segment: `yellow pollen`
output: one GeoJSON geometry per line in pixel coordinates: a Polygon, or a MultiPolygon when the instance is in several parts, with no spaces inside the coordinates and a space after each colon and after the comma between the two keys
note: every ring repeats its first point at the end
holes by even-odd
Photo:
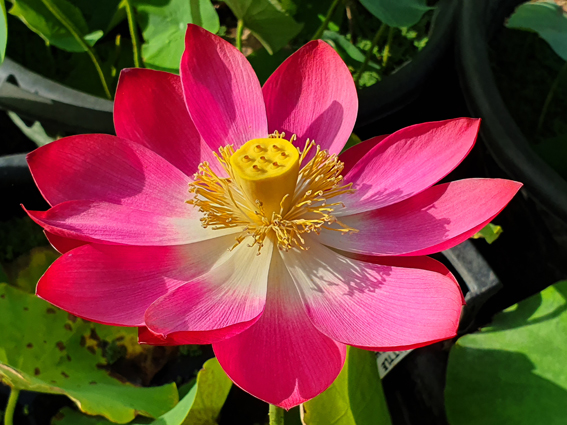
{"type": "Polygon", "coordinates": [[[284,139],[285,134],[276,132],[268,138],[251,140],[235,152],[231,145],[219,149],[219,153],[215,155],[226,173],[226,177],[218,176],[206,161],[202,163],[189,188],[195,197],[188,201],[203,213],[201,220],[203,227],[214,229],[234,228],[241,230],[237,234],[233,248],[251,237],[250,246],[257,246],[259,252],[266,237],[274,238],[280,250],[288,250],[294,247],[305,250],[302,234],[311,232],[318,234],[322,228],[347,234],[358,231],[341,223],[334,215],[334,210],[345,206],[340,202],[328,202],[332,198],[354,192],[350,184],[342,185],[343,163],[339,161],[336,155],[331,155],[308,140],[302,152],[294,147],[295,135],[289,140],[284,139]],[[301,168],[311,150],[316,146],[316,150],[309,161],[301,168]],[[260,151],[265,152],[258,159],[255,154],[260,151]],[[266,163],[272,165],[264,169],[266,163]]]}

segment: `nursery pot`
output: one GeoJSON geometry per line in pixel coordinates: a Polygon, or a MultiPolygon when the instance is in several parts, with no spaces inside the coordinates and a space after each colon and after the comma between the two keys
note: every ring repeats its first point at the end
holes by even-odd
{"type": "Polygon", "coordinates": [[[430,38],[425,47],[410,61],[375,85],[359,90],[359,109],[356,124],[357,128],[369,125],[378,120],[399,110],[413,101],[420,93],[431,75],[435,72],[442,58],[452,45],[454,30],[458,9],[458,1],[452,0],[440,0],[436,7],[430,31],[430,38]]]}
{"type": "Polygon", "coordinates": [[[458,27],[457,58],[461,82],[466,101],[472,115],[484,119],[480,130],[482,138],[498,164],[511,178],[522,182],[530,195],[535,201],[567,225],[567,182],[536,154],[512,117],[501,96],[489,61],[488,44],[492,34],[504,25],[506,19],[523,0],[502,0],[497,2],[489,0],[462,0],[458,27]]]}

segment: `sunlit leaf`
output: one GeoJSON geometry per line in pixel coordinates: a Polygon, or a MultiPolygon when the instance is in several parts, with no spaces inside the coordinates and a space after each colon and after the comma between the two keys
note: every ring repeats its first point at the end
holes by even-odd
{"type": "Polygon", "coordinates": [[[348,346],[347,358],[343,369],[333,384],[323,393],[304,404],[305,413],[304,418],[305,425],[364,425],[368,424],[383,425],[391,425],[391,420],[386,403],[378,370],[375,353],[348,346]]]}
{"type": "Polygon", "coordinates": [[[276,52],[289,43],[302,29],[302,24],[297,23],[294,19],[285,13],[280,4],[273,0],[225,0],[225,2],[230,8],[237,18],[242,20],[244,24],[262,44],[270,54],[276,52]]]}
{"type": "Polygon", "coordinates": [[[508,28],[523,29],[536,32],[542,38],[547,41],[552,48],[562,59],[567,61],[567,14],[560,5],[550,1],[538,1],[525,3],[519,6],[511,16],[506,24],[508,28]]]}
{"type": "Polygon", "coordinates": [[[491,244],[498,239],[498,238],[503,231],[502,227],[491,223],[490,223],[471,237],[474,239],[478,239],[481,238],[485,239],[488,244],[491,244]]]}
{"type": "Polygon", "coordinates": [[[151,417],[158,417],[172,408],[177,402],[178,396],[175,384],[149,388],[140,388],[120,381],[110,376],[104,369],[106,361],[102,354],[102,350],[87,340],[93,331],[92,324],[69,315],[31,294],[27,294],[5,284],[0,284],[0,323],[2,323],[2,338],[0,338],[0,381],[14,388],[23,390],[66,395],[73,400],[82,411],[94,415],[101,415],[117,423],[128,423],[138,414],[151,417]]]}
{"type": "Polygon", "coordinates": [[[38,121],[33,122],[33,124],[29,125],[24,122],[15,112],[7,111],[10,118],[19,129],[31,140],[39,147],[43,146],[56,140],[61,137],[48,135],[40,122],[38,121]]]}
{"type": "Polygon", "coordinates": [[[567,281],[562,281],[495,316],[493,323],[479,332],[460,338],[452,349],[449,358],[445,396],[449,422],[453,425],[500,425],[504,424],[525,425],[543,424],[550,425],[563,425],[567,416],[567,372],[565,365],[567,354],[567,281]]]}
{"type": "MultiPolygon", "coordinates": [[[[45,5],[41,0],[14,0],[13,6],[10,10],[10,14],[18,17],[32,30],[42,37],[46,42],[67,51],[74,52],[81,52],[85,51],[84,47],[79,43],[75,37],[63,23],[60,18],[54,15],[45,5]]],[[[78,36],[84,39],[86,43],[92,46],[104,33],[100,30],[90,32],[86,21],[80,10],[70,2],[66,0],[49,0],[49,3],[53,5],[67,21],[71,23],[78,33],[78,36]]]]}
{"type": "Polygon", "coordinates": [[[8,31],[7,26],[7,22],[6,9],[4,0],[0,0],[0,66],[4,60],[7,42],[8,31]]]}
{"type": "Polygon", "coordinates": [[[395,27],[399,28],[412,26],[419,22],[423,15],[428,11],[432,9],[432,7],[427,6],[427,0],[360,0],[361,4],[371,13],[382,22],[391,27],[395,27]]]}
{"type": "MultiPolygon", "coordinates": [[[[232,384],[220,366],[217,360],[214,358],[207,361],[197,375],[196,382],[190,390],[175,407],[154,421],[150,422],[136,419],[132,424],[173,425],[215,425],[219,414],[228,394],[232,384]]],[[[69,408],[63,408],[51,425],[110,425],[109,421],[100,417],[87,416],[69,408]]]]}
{"type": "Polygon", "coordinates": [[[182,54],[184,50],[184,39],[188,23],[192,23],[200,26],[215,34],[220,28],[218,15],[210,0],[171,0],[167,2],[160,0],[131,0],[138,13],[138,19],[142,29],[145,43],[142,47],[142,56],[146,66],[151,68],[174,71],[178,70],[182,54]]]}

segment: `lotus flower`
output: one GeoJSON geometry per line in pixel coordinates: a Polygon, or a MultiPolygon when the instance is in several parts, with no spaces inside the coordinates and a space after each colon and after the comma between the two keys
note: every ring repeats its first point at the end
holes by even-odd
{"type": "Polygon", "coordinates": [[[52,207],[47,212],[27,211],[31,218],[41,225],[53,246],[63,254],[39,281],[36,295],[63,309],[97,323],[140,327],[140,342],[154,344],[212,344],[217,358],[229,377],[242,389],[268,402],[288,409],[316,396],[330,385],[342,369],[347,344],[370,350],[397,350],[418,347],[455,336],[463,302],[462,293],[452,274],[440,263],[424,255],[445,250],[465,240],[495,218],[522,185],[508,180],[470,179],[432,186],[461,162],[475,142],[480,121],[466,118],[411,126],[389,136],[370,139],[338,156],[352,131],[357,113],[357,95],[350,72],[332,48],[322,41],[312,41],[288,58],[262,87],[248,62],[232,45],[194,25],[189,24],[180,75],[144,69],[123,70],[118,86],[114,114],[117,135],[83,135],[64,138],[28,154],[29,167],[41,192],[52,207]]]}

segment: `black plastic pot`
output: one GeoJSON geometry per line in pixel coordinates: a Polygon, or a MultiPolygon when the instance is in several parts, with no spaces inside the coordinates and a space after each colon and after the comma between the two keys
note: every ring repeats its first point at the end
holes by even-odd
{"type": "Polygon", "coordinates": [[[356,126],[358,128],[369,125],[382,118],[399,110],[413,101],[421,92],[428,80],[438,67],[441,59],[453,44],[453,37],[458,8],[458,1],[452,0],[441,0],[437,5],[430,32],[430,38],[426,46],[412,60],[379,83],[359,91],[359,111],[356,126]]]}
{"type": "Polygon", "coordinates": [[[529,143],[510,114],[500,94],[490,65],[488,51],[488,42],[495,31],[502,27],[505,19],[523,0],[503,0],[496,2],[492,0],[462,0],[458,33],[457,57],[462,87],[466,101],[472,115],[484,119],[480,131],[483,139],[492,155],[500,166],[511,178],[523,182],[531,198],[567,225],[567,182],[548,165],[530,148],[529,143]]]}

